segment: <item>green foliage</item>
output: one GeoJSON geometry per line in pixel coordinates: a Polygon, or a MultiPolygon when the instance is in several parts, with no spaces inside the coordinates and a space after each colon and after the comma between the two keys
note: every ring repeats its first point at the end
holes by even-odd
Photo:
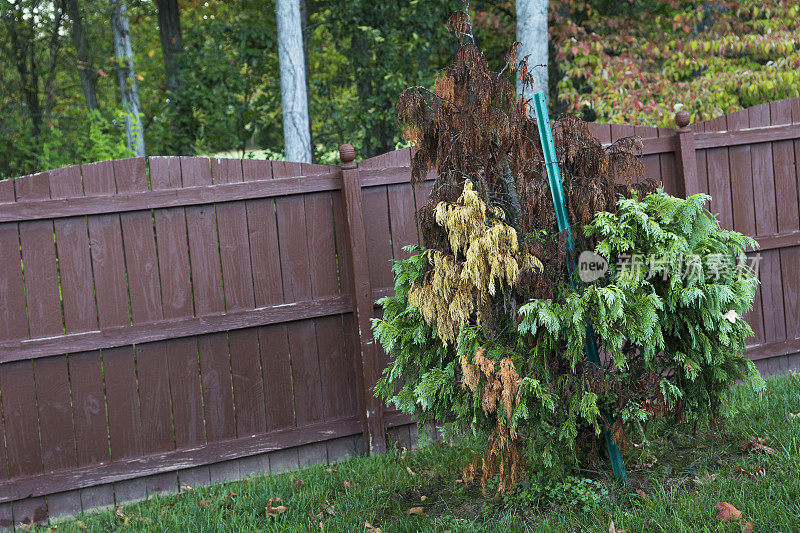
{"type": "Polygon", "coordinates": [[[602,122],[627,123],[673,127],[674,105],[682,104],[695,121],[706,120],[725,113],[779,99],[799,96],[800,78],[800,5],[780,0],[741,0],[726,2],[650,0],[637,2],[558,0],[551,11],[551,23],[555,46],[554,62],[561,71],[557,87],[558,107],[567,112],[581,114],[602,122]]]}
{"type": "Polygon", "coordinates": [[[599,413],[604,409],[623,425],[612,432],[620,444],[626,443],[625,431],[637,431],[646,420],[666,418],[675,423],[689,423],[716,417],[733,381],[744,380],[756,389],[764,386],[753,364],[742,353],[751,330],[742,317],[751,307],[757,280],[745,261],[745,249],[757,245],[751,238],[721,229],[714,216],[702,207],[709,197],[700,194],[684,200],[669,196],[660,190],[640,198],[619,198],[615,213],[600,211],[584,229],[585,237],[597,239],[596,251],[611,264],[608,276],[585,286],[581,292],[573,292],[565,282],[557,290],[555,299],[532,299],[520,307],[517,329],[492,335],[473,323],[462,327],[455,346],[446,346],[407,298],[410,287],[425,273],[428,252],[415,246],[409,259],[395,263],[396,295],[380,301],[385,317],[375,321],[376,337],[395,358],[388,366],[376,390],[405,412],[416,412],[425,423],[434,420],[452,430],[469,427],[476,432],[491,430],[495,423],[507,424],[513,432],[526,436],[526,455],[531,465],[545,469],[576,466],[589,442],[596,442],[605,422],[599,413]],[[461,385],[465,377],[459,361],[479,362],[476,353],[496,363],[509,358],[520,377],[512,415],[485,410],[485,378],[474,391],[461,385]],[[589,325],[593,325],[599,347],[608,357],[600,368],[585,362],[584,343],[589,325]],[[636,255],[654,259],[637,269],[636,255]]]}

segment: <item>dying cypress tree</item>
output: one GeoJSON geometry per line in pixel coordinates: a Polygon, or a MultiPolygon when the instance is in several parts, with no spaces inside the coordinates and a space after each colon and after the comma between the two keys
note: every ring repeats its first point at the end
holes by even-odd
{"type": "Polygon", "coordinates": [[[428,204],[418,213],[425,248],[412,247],[413,256],[394,265],[396,295],[382,300],[384,318],[375,322],[376,335],[393,358],[376,390],[399,408],[454,433],[468,428],[488,435],[484,455],[463,472],[466,481],[500,474],[500,492],[512,486],[531,469],[578,464],[586,452],[595,453],[603,426],[624,449],[629,433],[645,420],[667,418],[677,422],[717,416],[721,400],[735,379],[760,381],[753,365],[742,354],[750,328],[740,317],[751,307],[756,281],[752,271],[743,263],[745,247],[756,245],[750,238],[720,229],[715,217],[701,206],[708,198],[701,194],[685,200],[669,196],[641,174],[640,141],[629,137],[604,148],[581,120],[565,116],[554,125],[555,143],[577,249],[595,251],[611,265],[608,275],[573,291],[570,281],[569,257],[557,225],[535,121],[529,115],[528,101],[517,95],[505,72],[514,70],[524,86],[532,82],[525,57],[519,61],[513,45],[500,72],[492,72],[473,40],[468,14],[456,13],[448,23],[462,44],[451,67],[441,72],[432,90],[412,86],[398,98],[398,116],[406,138],[413,144],[412,181],[419,184],[431,171],[437,175],[428,204]],[[593,323],[604,361],[600,367],[585,361],[584,345],[588,325],[593,323]],[[684,258],[696,258],[700,265],[727,266],[716,278],[684,276],[684,258]],[[624,258],[637,255],[659,258],[658,266],[627,272],[624,258]],[[605,409],[613,417],[608,421],[599,414],[605,409]]]}

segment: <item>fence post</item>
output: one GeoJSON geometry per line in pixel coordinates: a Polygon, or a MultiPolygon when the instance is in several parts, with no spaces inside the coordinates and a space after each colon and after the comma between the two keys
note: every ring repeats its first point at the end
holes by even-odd
{"type": "Polygon", "coordinates": [[[698,193],[702,192],[699,186],[699,181],[697,167],[695,150],[694,133],[688,126],[690,122],[690,116],[688,112],[684,110],[679,110],[675,116],[675,120],[678,127],[676,153],[676,162],[681,180],[682,188],[678,193],[682,193],[685,198],[698,193]]]}
{"type": "Polygon", "coordinates": [[[361,386],[363,394],[362,417],[365,441],[371,454],[383,452],[386,448],[383,421],[383,403],[374,394],[374,387],[379,377],[379,369],[371,322],[374,309],[369,263],[367,252],[361,188],[357,165],[354,161],[355,153],[351,145],[345,144],[339,147],[342,172],[342,188],[348,240],[350,245],[351,294],[353,301],[353,307],[357,353],[360,370],[361,386]]]}

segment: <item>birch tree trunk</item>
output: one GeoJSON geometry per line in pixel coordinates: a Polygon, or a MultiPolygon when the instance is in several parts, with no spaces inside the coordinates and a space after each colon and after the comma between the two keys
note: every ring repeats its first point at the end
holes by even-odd
{"type": "Polygon", "coordinates": [[[141,116],[141,111],[133,59],[132,45],[127,14],[127,0],[109,0],[111,11],[111,17],[115,54],[115,58],[118,63],[118,78],[120,86],[123,107],[126,113],[125,119],[126,139],[127,147],[133,151],[138,156],[145,156],[145,151],[143,131],[141,116]]]}
{"type": "Polygon", "coordinates": [[[68,15],[72,23],[72,38],[76,51],[77,67],[79,74],[87,108],[91,111],[98,108],[96,90],[98,75],[91,63],[87,46],[85,29],[78,0],[66,0],[66,4],[68,15]]]}
{"type": "Polygon", "coordinates": [[[516,38],[520,45],[518,51],[518,58],[528,57],[528,68],[534,80],[532,87],[523,88],[517,79],[517,93],[522,95],[528,100],[532,98],[534,93],[543,92],[549,104],[548,77],[548,0],[516,0],[517,25],[516,38]]]}
{"type": "Polygon", "coordinates": [[[286,161],[311,163],[312,159],[306,78],[305,59],[303,51],[302,24],[299,0],[278,0],[276,5],[283,116],[283,123],[286,161]]]}

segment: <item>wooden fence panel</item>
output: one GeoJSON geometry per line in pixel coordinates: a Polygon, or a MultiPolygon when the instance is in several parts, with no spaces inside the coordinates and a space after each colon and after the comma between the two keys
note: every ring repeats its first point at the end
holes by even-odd
{"type": "MultiPolygon", "coordinates": [[[[381,315],[373,300],[392,292],[391,260],[408,257],[402,247],[420,240],[415,212],[427,202],[434,175],[418,187],[409,185],[411,150],[403,149],[341,168],[281,162],[153,156],[148,165],[140,158],[89,164],[0,182],[0,385],[4,423],[0,428],[0,526],[137,499],[156,492],[242,476],[252,471],[274,471],[347,456],[366,444],[374,451],[384,449],[382,428],[391,428],[390,438],[409,440],[408,418],[372,398],[372,386],[389,357],[373,341],[368,320],[381,315]]],[[[747,352],[767,374],[800,366],[800,99],[789,99],[676,129],[592,124],[589,129],[605,144],[633,134],[643,138],[645,176],[659,178],[670,194],[709,192],[723,226],[752,235],[762,242],[761,285],[750,320],[757,334],[747,352]]]]}

